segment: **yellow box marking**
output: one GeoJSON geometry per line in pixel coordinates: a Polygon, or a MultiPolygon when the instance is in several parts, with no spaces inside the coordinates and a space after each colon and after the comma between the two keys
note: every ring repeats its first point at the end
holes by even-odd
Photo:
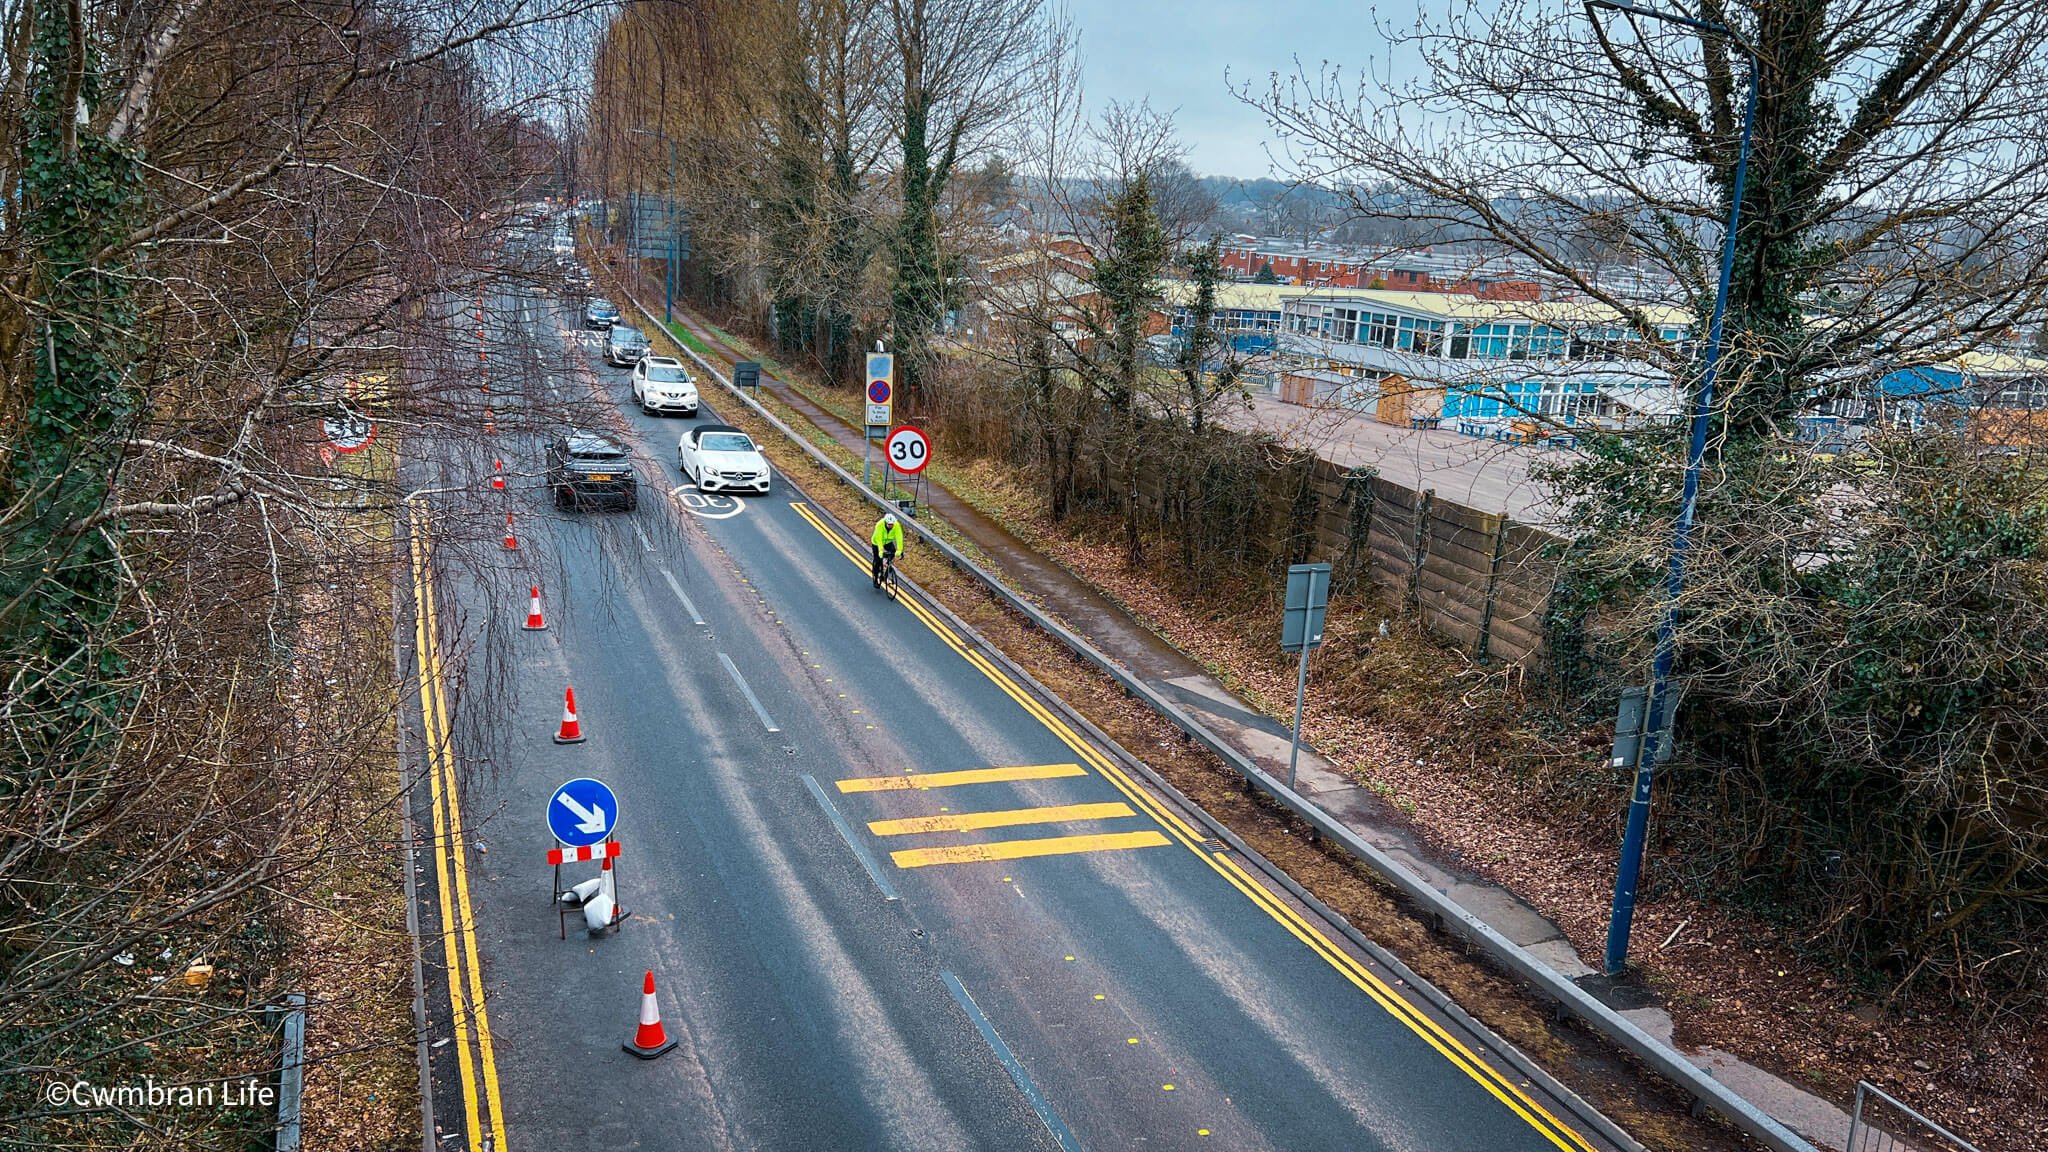
{"type": "Polygon", "coordinates": [[[911,868],[942,864],[980,862],[1117,850],[1166,845],[1172,842],[1156,830],[1139,832],[1046,838],[902,850],[890,854],[899,868],[911,868]]]}
{"type": "Polygon", "coordinates": [[[869,828],[877,837],[940,831],[962,831],[1042,823],[1109,819],[1136,815],[1135,811],[1123,802],[1077,804],[1024,809],[943,815],[869,822],[869,828]]]}
{"type": "Polygon", "coordinates": [[[913,775],[846,779],[837,781],[837,787],[844,793],[902,790],[921,790],[959,785],[1082,776],[1088,774],[1078,763],[1015,766],[913,775]]]}

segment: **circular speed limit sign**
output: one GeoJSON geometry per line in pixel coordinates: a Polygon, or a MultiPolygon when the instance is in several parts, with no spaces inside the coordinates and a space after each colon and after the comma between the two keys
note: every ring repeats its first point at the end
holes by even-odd
{"type": "Polygon", "coordinates": [[[929,463],[930,447],[928,439],[921,429],[904,424],[891,430],[886,440],[886,452],[891,465],[899,472],[917,474],[929,463]]]}

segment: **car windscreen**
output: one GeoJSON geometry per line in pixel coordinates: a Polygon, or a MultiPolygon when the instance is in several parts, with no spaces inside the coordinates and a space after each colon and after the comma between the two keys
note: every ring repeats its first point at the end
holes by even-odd
{"type": "Polygon", "coordinates": [[[754,450],[754,445],[746,435],[735,433],[711,433],[703,436],[699,442],[700,450],[708,452],[745,452],[754,450]]]}
{"type": "Polygon", "coordinates": [[[686,372],[678,367],[650,366],[647,370],[646,379],[651,382],[662,383],[676,383],[687,382],[689,378],[686,372]]]}
{"type": "Polygon", "coordinates": [[[645,344],[647,339],[636,330],[629,328],[622,328],[616,327],[612,330],[611,337],[612,344],[620,346],[635,346],[645,344]]]}
{"type": "Polygon", "coordinates": [[[603,300],[596,300],[589,305],[591,312],[600,313],[612,312],[616,310],[612,304],[603,300]]]}
{"type": "Polygon", "coordinates": [[[592,445],[584,445],[571,448],[571,458],[580,461],[610,461],[622,459],[627,455],[624,450],[614,446],[592,445]]]}

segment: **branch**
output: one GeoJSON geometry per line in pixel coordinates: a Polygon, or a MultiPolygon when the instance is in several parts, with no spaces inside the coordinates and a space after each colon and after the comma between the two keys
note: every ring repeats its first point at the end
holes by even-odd
{"type": "Polygon", "coordinates": [[[111,143],[121,143],[132,131],[139,130],[149,111],[155,79],[164,61],[182,33],[185,24],[203,0],[184,0],[172,13],[165,26],[148,45],[119,107],[106,132],[107,138],[111,143]]]}

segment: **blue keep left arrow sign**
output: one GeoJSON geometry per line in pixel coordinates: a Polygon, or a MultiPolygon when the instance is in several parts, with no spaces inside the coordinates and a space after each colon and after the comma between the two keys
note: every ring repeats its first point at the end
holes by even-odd
{"type": "Polygon", "coordinates": [[[561,844],[578,847],[597,844],[606,839],[618,824],[619,808],[615,795],[605,783],[591,778],[577,778],[564,783],[555,790],[547,807],[546,817],[551,832],[561,844]]]}

